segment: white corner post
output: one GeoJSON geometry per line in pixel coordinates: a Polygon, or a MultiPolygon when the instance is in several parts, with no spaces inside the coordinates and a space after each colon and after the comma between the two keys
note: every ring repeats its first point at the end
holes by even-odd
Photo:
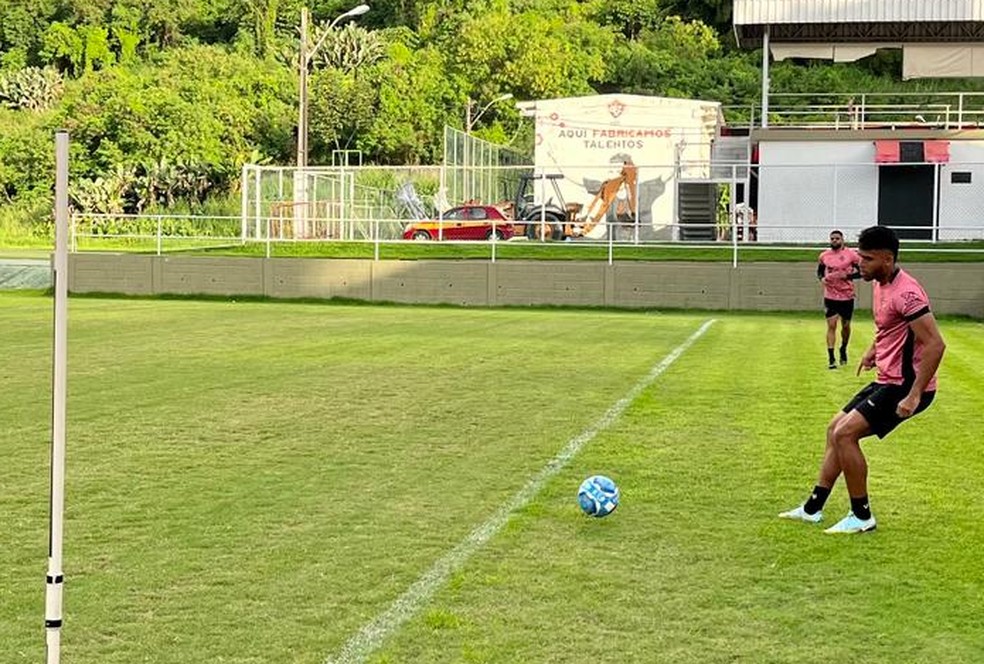
{"type": "Polygon", "coordinates": [[[56,135],[55,248],[53,277],[54,289],[52,431],[49,520],[49,548],[45,603],[46,664],[58,664],[60,660],[60,640],[62,621],[63,572],[62,565],[66,428],[67,375],[68,225],[68,178],[69,134],[60,130],[56,135]]]}
{"type": "Polygon", "coordinates": [[[769,99],[770,85],[770,68],[769,64],[770,58],[770,34],[769,27],[766,25],[763,35],[763,52],[762,75],[762,89],[761,128],[768,128],[769,99]]]}

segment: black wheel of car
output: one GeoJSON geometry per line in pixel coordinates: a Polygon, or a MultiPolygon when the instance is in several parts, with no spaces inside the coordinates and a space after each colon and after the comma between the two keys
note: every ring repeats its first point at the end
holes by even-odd
{"type": "Polygon", "coordinates": [[[424,230],[418,230],[413,233],[412,238],[414,240],[421,241],[430,240],[431,238],[430,234],[424,230]]]}
{"type": "Polygon", "coordinates": [[[490,229],[486,235],[486,240],[492,240],[494,236],[496,241],[502,241],[505,239],[503,231],[499,229],[490,229]]]}

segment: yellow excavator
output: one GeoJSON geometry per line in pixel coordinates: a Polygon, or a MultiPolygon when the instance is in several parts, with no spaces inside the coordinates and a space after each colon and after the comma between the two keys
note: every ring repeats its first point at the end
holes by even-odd
{"type": "Polygon", "coordinates": [[[617,221],[629,221],[635,217],[637,209],[637,168],[631,161],[625,161],[618,176],[602,182],[597,193],[584,210],[584,215],[572,222],[565,223],[563,233],[565,237],[582,237],[588,235],[600,223],[605,219],[611,207],[617,203],[615,213],[617,221]],[[619,200],[618,194],[624,187],[626,194],[624,201],[619,200]]]}

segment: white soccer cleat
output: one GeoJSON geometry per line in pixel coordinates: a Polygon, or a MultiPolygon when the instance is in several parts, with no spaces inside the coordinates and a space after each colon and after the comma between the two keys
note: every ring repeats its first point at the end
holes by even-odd
{"type": "Polygon", "coordinates": [[[861,519],[855,516],[853,512],[849,512],[846,517],[833,526],[823,531],[828,534],[858,534],[872,531],[876,529],[876,520],[873,515],[868,519],[861,519]]]}
{"type": "Polygon", "coordinates": [[[798,520],[810,523],[817,523],[821,522],[823,518],[822,511],[810,514],[805,511],[803,504],[791,510],[780,513],[778,516],[785,519],[798,520]]]}

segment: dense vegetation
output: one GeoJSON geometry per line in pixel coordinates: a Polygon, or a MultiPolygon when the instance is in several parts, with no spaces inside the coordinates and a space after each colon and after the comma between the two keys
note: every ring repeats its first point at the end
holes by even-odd
{"type": "MultiPolygon", "coordinates": [[[[302,0],[8,0],[0,5],[0,238],[13,218],[47,219],[53,179],[52,131],[59,127],[72,131],[72,196],[77,206],[94,211],[140,211],[177,205],[199,210],[233,191],[243,162],[290,163],[295,157],[298,87],[298,30],[302,0]]],[[[731,0],[376,0],[367,14],[327,31],[329,22],[353,6],[357,0],[307,0],[313,17],[311,42],[325,38],[312,63],[310,78],[310,164],[330,162],[334,149],[356,149],[374,163],[426,163],[440,161],[444,125],[463,127],[467,99],[481,104],[507,92],[522,100],[618,91],[719,100],[728,105],[750,104],[758,96],[758,54],[736,50],[730,30],[731,0]]],[[[780,63],[773,72],[774,87],[786,91],[891,89],[899,68],[890,56],[876,56],[860,65],[780,63]]],[[[496,104],[484,113],[474,129],[486,138],[528,148],[530,129],[510,104],[496,104]]]]}

